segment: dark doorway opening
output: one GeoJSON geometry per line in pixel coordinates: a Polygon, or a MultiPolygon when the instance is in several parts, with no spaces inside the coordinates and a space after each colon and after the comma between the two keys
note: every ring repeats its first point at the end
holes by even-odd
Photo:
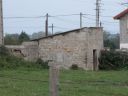
{"type": "Polygon", "coordinates": [[[93,70],[96,71],[97,69],[98,64],[96,63],[98,62],[97,57],[97,50],[95,48],[93,51],[93,70]]]}

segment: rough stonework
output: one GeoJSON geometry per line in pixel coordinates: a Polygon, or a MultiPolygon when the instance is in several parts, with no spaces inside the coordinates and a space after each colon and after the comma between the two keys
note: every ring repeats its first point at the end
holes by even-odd
{"type": "Polygon", "coordinates": [[[74,64],[77,64],[78,66],[87,70],[97,70],[98,68],[98,58],[100,50],[103,48],[103,33],[102,28],[95,28],[91,27],[93,28],[84,28],[80,30],[80,29],[58,34],[51,36],[47,36],[49,37],[42,38],[38,40],[39,44],[39,57],[43,59],[44,60],[53,60],[56,62],[54,63],[58,63],[62,66],[61,67],[67,68],[66,69],[70,67],[74,64]],[[95,63],[92,62],[96,61],[95,62],[95,63]],[[95,58],[94,56],[95,54],[95,58]]]}
{"type": "Polygon", "coordinates": [[[38,48],[38,42],[34,41],[30,42],[25,42],[21,45],[24,46],[23,52],[24,54],[25,59],[31,61],[35,61],[39,58],[38,55],[38,51],[39,53],[38,48]]]}
{"type": "Polygon", "coordinates": [[[21,45],[17,46],[19,45],[13,45],[9,46],[11,45],[6,45],[6,46],[10,51],[13,55],[24,58],[26,60],[32,61],[36,61],[38,58],[38,51],[39,53],[38,48],[38,43],[35,41],[31,41],[33,42],[25,42],[21,45]]]}
{"type": "MultiPolygon", "coordinates": [[[[56,34],[38,39],[33,40],[29,42],[25,42],[21,45],[17,46],[6,46],[15,56],[22,57],[26,60],[33,61],[37,60],[37,58],[40,58],[45,61],[50,60],[54,61],[55,64],[59,64],[62,67],[67,69],[71,67],[72,65],[77,64],[79,68],[80,67],[87,70],[97,70],[98,68],[98,59],[100,52],[100,51],[103,47],[103,32],[102,28],[97,27],[92,27],[88,28],[83,28],[56,34]]],[[[128,23],[126,19],[128,18],[128,16],[121,19],[121,26],[122,24],[121,30],[122,30],[124,34],[121,34],[121,43],[128,43],[128,37],[127,39],[128,33],[127,35],[128,31],[127,30],[128,28],[123,28],[126,27],[128,27],[128,23]],[[126,39],[125,37],[126,35],[126,39]]],[[[0,45],[4,44],[3,41],[3,23],[2,4],[2,0],[0,0],[0,45]]]]}
{"type": "Polygon", "coordinates": [[[7,46],[9,49],[13,50],[12,52],[17,55],[20,54],[27,60],[31,61],[38,59],[36,58],[40,58],[45,61],[52,60],[53,60],[55,64],[58,64],[63,68],[69,69],[72,65],[76,64],[79,65],[77,66],[86,70],[97,70],[98,68],[98,59],[100,51],[101,50],[103,49],[103,32],[102,28],[89,27],[91,28],[86,28],[78,29],[62,33],[54,34],[56,35],[49,36],[34,40],[30,42],[25,42],[20,46],[15,46],[11,47],[7,46]]]}
{"type": "Polygon", "coordinates": [[[19,57],[23,57],[24,59],[24,55],[23,52],[24,46],[20,45],[7,45],[4,47],[8,48],[11,53],[15,56],[19,57]]]}

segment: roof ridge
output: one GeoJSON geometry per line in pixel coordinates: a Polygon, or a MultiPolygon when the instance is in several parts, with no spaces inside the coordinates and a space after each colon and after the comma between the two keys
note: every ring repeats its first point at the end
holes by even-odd
{"type": "Polygon", "coordinates": [[[126,9],[117,15],[113,17],[115,18],[113,19],[119,19],[125,15],[128,14],[128,8],[126,9]]]}

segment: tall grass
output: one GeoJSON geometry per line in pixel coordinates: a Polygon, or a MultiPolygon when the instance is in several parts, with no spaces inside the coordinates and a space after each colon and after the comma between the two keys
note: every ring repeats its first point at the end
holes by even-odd
{"type": "Polygon", "coordinates": [[[22,58],[17,57],[12,55],[6,47],[2,46],[0,46],[0,69],[10,69],[25,68],[33,68],[31,69],[35,68],[42,69],[43,68],[44,69],[48,69],[48,62],[44,62],[43,60],[39,59],[35,62],[33,62],[27,61],[22,58]]]}

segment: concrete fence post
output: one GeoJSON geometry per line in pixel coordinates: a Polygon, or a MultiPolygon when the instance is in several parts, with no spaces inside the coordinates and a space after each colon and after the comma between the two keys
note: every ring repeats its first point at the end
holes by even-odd
{"type": "Polygon", "coordinates": [[[59,81],[58,77],[59,79],[58,75],[59,77],[59,69],[58,69],[56,64],[53,63],[55,62],[50,62],[49,65],[50,69],[49,67],[49,86],[50,92],[50,96],[59,96],[59,88],[58,87],[59,81]]]}

